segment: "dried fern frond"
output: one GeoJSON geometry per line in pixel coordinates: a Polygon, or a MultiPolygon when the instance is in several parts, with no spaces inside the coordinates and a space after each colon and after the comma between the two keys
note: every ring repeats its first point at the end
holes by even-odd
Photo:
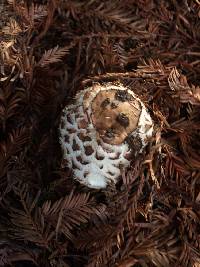
{"type": "Polygon", "coordinates": [[[169,266],[169,267],[178,259],[177,254],[180,253],[180,249],[176,246],[178,240],[175,236],[175,232],[169,233],[167,235],[167,229],[159,231],[159,229],[154,231],[145,237],[146,240],[141,243],[138,243],[135,247],[134,246],[132,252],[128,255],[131,255],[135,257],[140,259],[144,257],[148,258],[149,262],[153,263],[155,267],[156,266],[162,267],[169,266]]]}
{"type": "Polygon", "coordinates": [[[17,35],[22,32],[22,30],[19,24],[12,18],[10,18],[10,20],[7,24],[7,25],[3,27],[2,32],[7,35],[13,35],[13,36],[17,35]]]}
{"type": "Polygon", "coordinates": [[[101,218],[101,209],[97,207],[94,207],[94,201],[89,199],[90,195],[88,194],[75,194],[72,190],[70,194],[71,195],[64,197],[52,204],[48,201],[44,203],[42,208],[43,214],[45,218],[51,225],[55,227],[56,233],[63,233],[69,240],[73,239],[73,228],[78,227],[83,223],[87,223],[91,217],[92,214],[94,213],[101,218]]]}
{"type": "Polygon", "coordinates": [[[193,105],[200,105],[200,88],[199,86],[195,87],[194,85],[190,86],[188,84],[186,77],[182,75],[181,76],[177,70],[178,69],[173,69],[170,74],[169,77],[168,81],[171,89],[175,91],[177,96],[179,96],[182,103],[189,103],[193,105]]]}
{"type": "MultiPolygon", "coordinates": [[[[98,19],[102,24],[114,24],[113,30],[117,29],[118,31],[125,26],[128,31],[132,31],[136,33],[137,31],[141,34],[149,34],[145,31],[146,21],[141,19],[137,15],[132,12],[134,5],[131,9],[124,8],[123,2],[114,1],[111,3],[103,2],[105,3],[98,3],[98,1],[89,1],[83,4],[81,1],[60,1],[60,5],[58,6],[58,10],[61,15],[67,18],[71,15],[75,20],[82,19],[90,19],[91,23],[94,18],[98,19]],[[118,25],[118,29],[117,28],[118,25]]],[[[95,25],[99,28],[101,25],[95,25]]]]}
{"type": "Polygon", "coordinates": [[[182,250],[182,252],[178,261],[179,264],[187,267],[194,266],[198,264],[200,264],[200,257],[199,248],[198,250],[192,247],[188,242],[184,242],[182,250]]]}
{"type": "Polygon", "coordinates": [[[1,127],[4,132],[5,130],[7,121],[10,120],[18,115],[19,117],[19,114],[25,101],[25,92],[24,90],[20,88],[16,88],[15,94],[13,94],[12,87],[12,86],[6,88],[5,89],[0,91],[0,129],[1,127]]]}
{"type": "Polygon", "coordinates": [[[37,5],[33,6],[34,11],[34,15],[32,16],[34,16],[34,20],[38,22],[42,21],[47,15],[48,11],[47,13],[47,6],[45,5],[37,5]]]}
{"type": "Polygon", "coordinates": [[[37,26],[39,22],[43,21],[44,19],[47,15],[47,6],[45,5],[36,5],[33,3],[32,3],[28,5],[27,4],[25,1],[21,1],[17,3],[17,1],[12,1],[14,2],[10,2],[10,4],[13,8],[17,14],[17,15],[21,17],[21,18],[29,29],[37,26]]]}
{"type": "Polygon", "coordinates": [[[27,144],[28,141],[30,137],[29,135],[29,131],[26,127],[22,127],[20,128],[19,128],[10,133],[8,139],[5,141],[0,143],[0,158],[1,156],[0,163],[0,175],[2,178],[5,174],[7,170],[6,165],[9,161],[11,157],[12,157],[21,151],[24,145],[27,144]]]}
{"type": "Polygon", "coordinates": [[[37,193],[33,199],[29,194],[27,184],[18,184],[13,188],[16,195],[19,199],[20,204],[22,205],[22,209],[12,208],[10,212],[11,222],[11,226],[13,229],[13,234],[17,240],[26,240],[34,243],[39,246],[49,249],[49,244],[54,236],[54,232],[52,232],[51,227],[45,223],[44,216],[41,209],[37,204],[40,196],[40,192],[37,193]]]}
{"type": "Polygon", "coordinates": [[[37,66],[44,67],[52,63],[55,63],[61,61],[61,58],[65,56],[69,51],[69,47],[65,47],[59,48],[59,46],[57,46],[47,51],[42,55],[42,57],[37,64],[37,66]]]}
{"type": "Polygon", "coordinates": [[[167,75],[169,72],[170,70],[171,69],[163,65],[161,61],[159,59],[157,60],[149,59],[148,62],[143,61],[143,64],[142,64],[138,66],[138,70],[136,71],[141,72],[142,72],[150,74],[152,74],[152,75],[157,73],[159,75],[167,75]]]}
{"type": "Polygon", "coordinates": [[[20,261],[26,261],[30,263],[28,264],[32,264],[37,265],[37,260],[39,256],[40,251],[35,249],[28,249],[24,246],[17,244],[19,243],[13,242],[7,242],[4,240],[2,240],[0,246],[1,246],[0,251],[0,265],[2,266],[11,265],[15,264],[20,261]]]}

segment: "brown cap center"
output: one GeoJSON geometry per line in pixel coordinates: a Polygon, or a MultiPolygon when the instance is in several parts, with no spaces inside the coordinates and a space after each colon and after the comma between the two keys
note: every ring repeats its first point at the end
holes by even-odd
{"type": "Polygon", "coordinates": [[[96,129],[98,133],[100,138],[102,138],[104,142],[111,144],[116,145],[123,143],[130,133],[132,133],[137,127],[137,126],[141,111],[141,103],[125,90],[109,89],[109,90],[100,91],[92,101],[92,118],[93,124],[96,129]]]}

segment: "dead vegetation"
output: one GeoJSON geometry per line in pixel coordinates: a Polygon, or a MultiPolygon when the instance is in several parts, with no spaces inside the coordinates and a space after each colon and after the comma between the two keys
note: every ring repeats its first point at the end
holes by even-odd
{"type": "Polygon", "coordinates": [[[84,1],[48,0],[3,0],[0,5],[0,196],[0,266],[9,266],[76,267],[80,266],[95,267],[105,266],[122,267],[172,267],[200,267],[200,90],[200,2],[196,0],[122,0],[103,1],[95,0],[84,1]],[[117,80],[127,85],[144,99],[156,124],[155,135],[145,154],[134,162],[130,170],[122,175],[122,179],[116,187],[103,192],[89,191],[72,180],[70,171],[62,168],[60,164],[62,159],[57,130],[62,109],[74,95],[86,85],[97,82],[117,80]]]}

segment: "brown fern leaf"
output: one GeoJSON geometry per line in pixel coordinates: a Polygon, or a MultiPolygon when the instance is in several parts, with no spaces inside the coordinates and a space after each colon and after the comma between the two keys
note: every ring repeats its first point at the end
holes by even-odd
{"type": "Polygon", "coordinates": [[[39,22],[43,20],[45,16],[46,18],[47,14],[47,6],[45,5],[35,5],[34,7],[33,5],[34,11],[34,20],[39,22]]]}
{"type": "Polygon", "coordinates": [[[29,4],[29,5],[24,1],[19,2],[15,1],[10,1],[10,5],[12,6],[14,10],[21,19],[21,21],[23,21],[29,29],[33,28],[47,16],[47,6],[45,5],[36,5],[33,3],[29,4]]]}
{"type": "Polygon", "coordinates": [[[5,174],[7,170],[8,165],[6,165],[12,156],[16,156],[24,147],[28,142],[29,138],[30,138],[29,131],[30,130],[25,127],[20,127],[22,128],[19,128],[10,133],[8,138],[7,141],[0,143],[0,177],[3,177],[5,174]]]}
{"type": "MultiPolygon", "coordinates": [[[[110,201],[114,202],[116,201],[116,211],[110,219],[114,224],[113,226],[109,226],[109,224],[100,224],[86,231],[83,231],[75,241],[76,246],[77,246],[81,249],[89,249],[90,253],[90,260],[87,266],[89,267],[96,266],[113,266],[108,264],[108,262],[112,261],[112,254],[120,247],[124,245],[125,236],[125,232],[133,228],[133,226],[135,223],[135,216],[138,211],[137,204],[139,198],[143,187],[143,178],[141,178],[138,188],[127,201],[128,192],[124,197],[122,193],[121,200],[119,195],[116,196],[116,200],[110,199],[110,201]]],[[[108,211],[113,209],[112,203],[108,211]]],[[[130,191],[130,188],[126,189],[130,191]]],[[[134,172],[131,174],[134,175],[134,172]]]]}
{"type": "MultiPolygon", "coordinates": [[[[105,230],[102,225],[102,229],[99,229],[97,236],[99,236],[99,240],[96,239],[96,242],[94,242],[94,237],[90,236],[93,240],[92,245],[90,248],[89,261],[87,265],[85,266],[90,267],[97,267],[110,266],[109,262],[111,261],[114,251],[120,246],[120,242],[119,241],[115,235],[116,231],[117,230],[113,228],[114,232],[110,232],[111,228],[107,229],[110,227],[105,226],[105,230]],[[102,233],[103,234],[99,235],[101,231],[102,233]]],[[[93,231],[89,232],[92,233],[92,232],[93,231]]]]}
{"type": "MultiPolygon", "coordinates": [[[[189,245],[191,249],[195,251],[199,251],[200,245],[200,241],[197,228],[199,223],[198,222],[198,212],[195,211],[195,209],[189,208],[180,208],[182,207],[178,208],[178,215],[179,219],[181,222],[179,225],[180,237],[183,241],[184,244],[185,242],[189,245]]],[[[199,256],[197,254],[195,258],[199,257],[198,261],[199,259],[200,261],[200,253],[199,256]]]]}
{"type": "Polygon", "coordinates": [[[25,91],[22,89],[17,89],[17,87],[14,94],[12,86],[7,86],[5,89],[0,92],[0,127],[4,128],[3,129],[4,132],[6,128],[7,121],[11,119],[16,120],[17,116],[20,119],[19,117],[20,113],[23,109],[24,104],[25,100],[25,91]]]}
{"type": "Polygon", "coordinates": [[[30,136],[29,129],[25,127],[20,127],[22,128],[19,128],[10,133],[9,137],[9,141],[8,142],[6,154],[7,158],[11,156],[11,155],[15,155],[20,151],[22,150],[24,145],[29,141],[30,136]]]}
{"type": "Polygon", "coordinates": [[[83,4],[81,1],[61,1],[61,2],[58,8],[59,13],[66,18],[70,18],[70,15],[77,20],[81,18],[82,19],[87,20],[92,22],[94,18],[99,20],[99,24],[94,25],[99,28],[102,24],[109,25],[109,24],[113,25],[113,30],[117,29],[118,31],[124,27],[130,31],[140,32],[140,36],[141,35],[148,32],[145,31],[146,21],[145,19],[142,19],[137,16],[134,11],[134,7],[132,4],[132,8],[124,8],[124,3],[120,1],[115,1],[108,3],[107,2],[89,1],[83,4]]]}
{"type": "MultiPolygon", "coordinates": [[[[118,24],[118,23],[122,25],[127,25],[131,24],[132,20],[132,16],[130,16],[131,12],[131,9],[130,11],[124,10],[118,6],[113,3],[113,4],[106,6],[105,4],[103,5],[98,5],[100,6],[96,8],[95,13],[96,16],[104,19],[105,20],[112,21],[118,24]]],[[[94,11],[95,10],[91,11],[94,12],[94,11]]]]}
{"type": "Polygon", "coordinates": [[[104,246],[99,249],[95,249],[95,251],[90,255],[89,262],[86,266],[87,267],[98,267],[109,266],[109,261],[112,256],[113,251],[112,250],[112,246],[113,246],[117,244],[113,243],[115,244],[113,245],[111,241],[109,241],[109,244],[106,244],[105,242],[104,246]]]}
{"type": "Polygon", "coordinates": [[[73,239],[73,233],[74,228],[78,227],[82,224],[87,223],[91,217],[91,215],[95,213],[97,215],[101,218],[103,210],[97,206],[95,208],[95,203],[93,200],[89,199],[90,195],[85,193],[79,194],[76,195],[72,190],[70,194],[64,198],[62,198],[54,203],[51,203],[51,201],[44,202],[42,209],[45,220],[49,222],[55,229],[57,234],[62,232],[68,239],[73,239]]]}
{"type": "Polygon", "coordinates": [[[182,252],[178,261],[178,264],[180,264],[180,266],[189,267],[194,266],[200,264],[200,257],[199,248],[198,250],[191,246],[188,242],[184,242],[182,249],[182,252]]]}
{"type": "Polygon", "coordinates": [[[16,21],[17,20],[15,20],[12,18],[10,18],[10,20],[7,24],[7,25],[3,27],[2,32],[7,35],[14,35],[12,36],[18,35],[21,31],[22,33],[22,30],[16,21]]]}
{"type": "Polygon", "coordinates": [[[139,260],[139,261],[143,259],[144,258],[146,258],[146,263],[153,264],[153,266],[164,267],[171,267],[175,263],[178,258],[178,253],[180,253],[180,249],[177,246],[178,238],[177,240],[175,231],[171,233],[169,228],[165,228],[165,230],[162,226],[162,229],[155,229],[145,237],[144,235],[142,240],[142,232],[140,238],[136,241],[138,241],[138,244],[134,245],[132,243],[132,249],[131,253],[130,250],[128,255],[133,256],[139,260]]]}
{"type": "Polygon", "coordinates": [[[159,76],[163,76],[167,77],[169,73],[171,68],[169,67],[164,66],[160,60],[156,60],[150,59],[147,61],[143,60],[141,64],[137,66],[139,67],[138,68],[137,72],[140,73],[144,73],[148,74],[153,77],[156,73],[157,74],[155,78],[158,78],[159,76]]]}
{"type": "Polygon", "coordinates": [[[54,236],[54,232],[51,231],[51,227],[45,223],[41,208],[38,206],[38,202],[40,195],[39,191],[34,197],[29,192],[29,187],[25,184],[20,183],[12,188],[19,199],[22,209],[18,209],[13,207],[10,211],[11,223],[12,231],[15,239],[20,240],[26,240],[33,243],[38,246],[45,247],[43,248],[49,249],[50,242],[54,236]]]}
{"type": "Polygon", "coordinates": [[[129,55],[125,49],[124,41],[121,40],[120,42],[116,43],[113,45],[113,49],[117,56],[120,66],[122,67],[126,66],[129,61],[129,55]]]}
{"type": "Polygon", "coordinates": [[[17,242],[5,242],[3,239],[1,243],[0,254],[0,266],[10,266],[14,264],[16,264],[16,262],[22,261],[26,261],[37,266],[37,259],[39,254],[39,250],[37,251],[33,249],[27,249],[27,247],[17,244],[17,242]]]}
{"type": "Polygon", "coordinates": [[[169,175],[171,179],[175,178],[176,177],[185,177],[189,175],[190,175],[190,171],[188,167],[187,162],[183,160],[180,156],[175,154],[176,153],[171,152],[170,151],[166,160],[165,171],[167,176],[169,175]]]}
{"type": "Polygon", "coordinates": [[[45,52],[42,57],[37,64],[37,66],[41,67],[45,67],[49,65],[50,64],[58,62],[62,60],[62,56],[63,58],[69,51],[69,47],[65,47],[59,48],[58,44],[57,46],[45,52]]]}
{"type": "Polygon", "coordinates": [[[101,247],[105,245],[105,243],[112,239],[113,239],[113,235],[115,228],[108,224],[107,225],[101,224],[94,227],[92,227],[89,229],[80,231],[80,232],[76,239],[74,239],[74,243],[78,248],[82,250],[86,249],[90,249],[98,247],[101,247]]]}
{"type": "Polygon", "coordinates": [[[121,260],[121,261],[117,263],[116,267],[134,267],[134,265],[138,263],[138,260],[132,257],[127,258],[129,259],[121,260]]]}
{"type": "Polygon", "coordinates": [[[172,90],[175,91],[176,95],[180,97],[180,101],[183,103],[189,103],[193,105],[200,105],[200,88],[199,86],[195,87],[194,85],[190,86],[188,84],[187,80],[185,76],[180,74],[176,68],[174,68],[171,72],[168,79],[169,85],[172,90]]]}
{"type": "Polygon", "coordinates": [[[129,198],[125,214],[123,220],[122,218],[122,222],[125,218],[125,220],[127,224],[128,229],[130,230],[133,226],[135,222],[135,218],[137,210],[137,208],[140,196],[141,196],[143,187],[144,185],[144,178],[143,173],[141,177],[140,176],[140,181],[137,189],[136,192],[134,192],[130,198],[129,198]]]}

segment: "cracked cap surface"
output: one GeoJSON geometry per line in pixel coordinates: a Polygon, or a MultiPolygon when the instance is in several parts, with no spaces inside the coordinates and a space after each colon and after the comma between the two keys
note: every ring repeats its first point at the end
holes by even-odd
{"type": "Polygon", "coordinates": [[[100,138],[106,143],[114,145],[118,145],[124,142],[124,141],[129,135],[132,132],[137,128],[138,122],[141,112],[141,105],[139,101],[126,91],[122,90],[112,89],[101,91],[95,96],[92,102],[91,106],[92,112],[92,121],[94,126],[98,133],[100,138]]]}

